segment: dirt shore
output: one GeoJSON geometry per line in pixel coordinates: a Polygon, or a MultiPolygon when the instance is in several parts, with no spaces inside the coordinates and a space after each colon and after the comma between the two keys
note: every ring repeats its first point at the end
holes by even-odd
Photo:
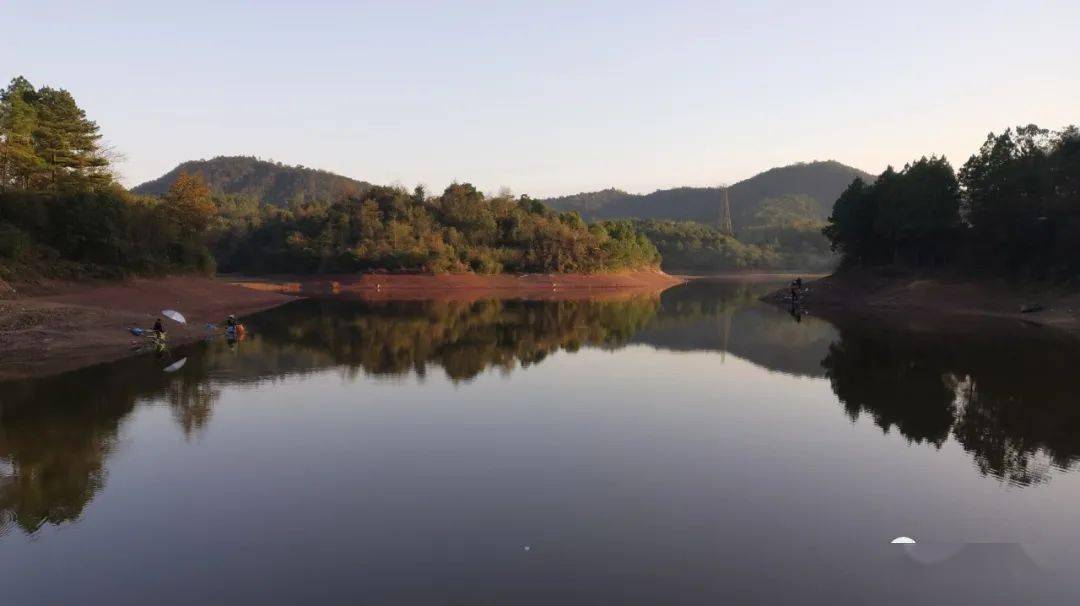
{"type": "Polygon", "coordinates": [[[521,298],[548,300],[589,297],[614,298],[657,292],[684,281],[655,270],[601,275],[427,275],[375,274],[272,279],[227,277],[207,278],[190,276],[97,283],[46,282],[33,284],[6,285],[0,295],[0,380],[49,375],[131,355],[144,340],[130,334],[129,327],[150,328],[163,309],[177,309],[189,320],[185,326],[165,319],[170,345],[192,342],[206,336],[206,322],[220,323],[228,314],[246,315],[281,305],[302,296],[338,295],[369,300],[521,298]]]}
{"type": "Polygon", "coordinates": [[[566,274],[477,275],[471,274],[430,275],[426,274],[368,274],[356,275],[290,276],[263,278],[231,277],[232,282],[252,289],[309,296],[332,294],[375,300],[437,299],[472,300],[484,298],[524,298],[540,300],[553,300],[659,291],[684,282],[683,278],[672,276],[659,271],[638,271],[598,275],[566,274]]]}
{"type": "MultiPolygon", "coordinates": [[[[989,319],[1058,329],[1080,335],[1080,291],[1060,287],[1042,286],[1021,287],[1003,282],[988,282],[955,275],[906,275],[856,270],[842,272],[806,283],[803,304],[809,312],[827,316],[831,313],[854,312],[864,316],[880,316],[909,323],[917,323],[934,320],[983,325],[989,319]],[[1020,311],[1033,308],[1039,311],[1020,311]]],[[[790,305],[789,291],[785,288],[764,297],[767,302],[790,305]]]]}
{"type": "Polygon", "coordinates": [[[132,355],[133,346],[143,342],[128,331],[129,327],[150,328],[163,309],[177,309],[187,317],[188,324],[184,325],[165,319],[170,345],[198,340],[206,335],[205,322],[221,322],[230,312],[241,316],[277,306],[296,298],[279,293],[255,291],[230,284],[226,281],[201,277],[185,276],[154,279],[140,279],[111,283],[81,283],[59,282],[18,285],[11,298],[0,300],[0,380],[47,375],[132,355]]]}

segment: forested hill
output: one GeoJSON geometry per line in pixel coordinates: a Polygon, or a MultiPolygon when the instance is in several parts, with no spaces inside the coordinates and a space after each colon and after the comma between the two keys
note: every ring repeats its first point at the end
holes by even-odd
{"type": "MultiPolygon", "coordinates": [[[[746,226],[759,209],[763,200],[795,195],[812,197],[815,202],[817,219],[824,220],[831,212],[833,204],[843,190],[858,176],[871,183],[875,176],[860,170],[831,160],[796,164],[771,169],[731,186],[729,191],[733,223],[737,229],[746,226]]],[[[586,220],[627,218],[689,220],[715,224],[719,221],[721,193],[718,187],[680,187],[641,195],[610,189],[544,200],[544,203],[557,210],[577,210],[586,220]]]]}
{"type": "Polygon", "coordinates": [[[346,196],[357,195],[371,188],[371,184],[325,171],[298,166],[292,166],[245,156],[221,156],[208,160],[198,160],[184,162],[161,177],[132,188],[134,193],[148,195],[164,195],[182,172],[199,175],[215,194],[248,196],[279,207],[295,202],[334,201],[346,196]]]}

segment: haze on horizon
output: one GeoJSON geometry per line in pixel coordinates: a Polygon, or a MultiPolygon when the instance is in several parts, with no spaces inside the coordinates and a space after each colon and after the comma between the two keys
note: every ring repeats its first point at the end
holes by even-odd
{"type": "Polygon", "coordinates": [[[265,2],[250,4],[196,1],[177,7],[125,1],[105,4],[43,0],[0,4],[0,20],[13,52],[0,59],[0,77],[26,76],[33,84],[66,87],[100,126],[107,142],[127,158],[119,172],[128,187],[159,176],[182,161],[224,155],[251,155],[323,169],[376,183],[424,184],[439,189],[454,180],[471,182],[489,192],[503,187],[541,197],[616,187],[635,192],[737,181],[771,167],[802,161],[833,159],[873,173],[930,153],[945,154],[956,167],[975,151],[989,131],[1032,122],[1053,129],[1075,122],[1080,83],[1075,67],[1080,54],[1080,3],[1068,2],[833,3],[827,8],[781,2],[583,3],[426,3],[265,2]]]}

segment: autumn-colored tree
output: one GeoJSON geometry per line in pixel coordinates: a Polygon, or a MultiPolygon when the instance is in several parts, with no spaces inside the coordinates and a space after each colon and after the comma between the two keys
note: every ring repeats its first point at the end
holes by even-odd
{"type": "Polygon", "coordinates": [[[178,227],[184,236],[193,236],[199,234],[207,228],[217,212],[210,190],[201,175],[181,172],[171,186],[163,201],[163,207],[168,215],[178,227]]]}

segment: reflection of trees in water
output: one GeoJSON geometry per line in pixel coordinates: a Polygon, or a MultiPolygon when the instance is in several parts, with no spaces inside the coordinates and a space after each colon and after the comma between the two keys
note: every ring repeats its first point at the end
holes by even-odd
{"type": "MultiPolygon", "coordinates": [[[[168,362],[146,355],[43,379],[0,384],[0,535],[16,527],[31,534],[43,525],[75,521],[106,481],[107,459],[116,447],[119,427],[140,399],[161,398],[187,437],[207,427],[222,383],[275,379],[286,374],[340,368],[350,375],[423,375],[434,365],[454,380],[468,380],[489,368],[512,369],[537,363],[557,351],[574,351],[583,347],[618,347],[635,341],[679,350],[727,348],[728,338],[701,328],[730,326],[732,352],[772,369],[800,369],[803,357],[818,360],[834,329],[823,322],[795,324],[780,311],[772,315],[756,309],[756,291],[698,287],[670,290],[660,299],[652,295],[602,301],[365,302],[334,300],[301,301],[250,319],[250,339],[233,347],[220,340],[187,349],[188,363],[173,375],[161,372],[168,362]]],[[[1069,468],[1080,454],[1080,413],[1071,396],[1080,392],[1080,376],[1069,364],[1080,358],[1076,342],[1011,339],[1007,348],[986,338],[957,338],[843,325],[822,363],[834,389],[852,419],[867,413],[883,431],[895,429],[912,441],[940,446],[951,436],[972,455],[981,471],[1022,486],[1044,480],[1052,467],[1069,468]]]]}
{"type": "Polygon", "coordinates": [[[52,377],[0,384],[0,536],[14,527],[31,534],[46,524],[56,525],[77,520],[87,505],[106,484],[107,459],[116,447],[120,426],[141,399],[165,394],[182,429],[188,434],[206,425],[216,392],[209,387],[207,367],[198,363],[185,366],[182,375],[165,374],[161,369],[168,362],[149,355],[86,368],[52,377]]]}
{"type": "Polygon", "coordinates": [[[700,280],[666,290],[661,297],[661,305],[657,318],[636,335],[632,341],[667,350],[682,351],[711,351],[726,352],[770,370],[800,376],[823,376],[820,360],[836,337],[834,326],[823,320],[811,316],[800,323],[792,322],[785,310],[759,302],[758,298],[782,285],[776,282],[736,282],[729,280],[700,280]]]}
{"type": "Polygon", "coordinates": [[[887,433],[895,426],[901,434],[916,443],[927,442],[939,447],[947,440],[955,415],[954,394],[940,368],[919,352],[901,350],[888,341],[869,334],[854,335],[842,331],[840,340],[831,345],[823,362],[834,391],[850,417],[854,420],[864,413],[873,418],[875,424],[887,433]]]}
{"type": "Polygon", "coordinates": [[[78,519],[86,505],[105,484],[105,459],[115,446],[120,422],[134,407],[133,393],[121,380],[94,378],[94,368],[42,380],[6,383],[0,388],[0,462],[0,533],[14,525],[31,534],[45,524],[58,524],[78,519]]]}
{"type": "Polygon", "coordinates": [[[822,363],[838,398],[853,420],[866,413],[885,433],[894,428],[912,442],[942,445],[950,435],[971,455],[980,471],[1014,485],[1030,485],[1048,479],[1051,468],[1068,469],[1080,456],[1080,405],[1073,396],[1080,392],[1080,373],[1075,372],[1075,360],[1080,359],[1080,346],[1072,339],[1040,335],[1040,339],[1022,335],[998,341],[988,333],[959,337],[942,334],[914,333],[853,324],[841,327],[841,336],[822,363]]]}
{"type": "Polygon", "coordinates": [[[624,343],[654,317],[659,302],[656,297],[644,296],[612,301],[579,300],[557,301],[488,300],[469,302],[436,301],[376,302],[317,300],[300,302],[251,319],[253,342],[242,345],[280,349],[275,358],[286,364],[302,362],[317,366],[330,365],[377,375],[398,375],[413,372],[423,377],[431,365],[440,367],[454,380],[469,380],[492,366],[508,370],[537,363],[559,349],[574,351],[584,346],[616,346],[624,343]]]}
{"type": "Polygon", "coordinates": [[[161,372],[169,361],[146,355],[51,377],[0,384],[0,536],[16,527],[31,534],[44,525],[75,521],[105,484],[107,459],[116,446],[120,425],[141,398],[162,398],[186,437],[208,426],[221,382],[280,376],[284,372],[342,367],[352,372],[379,374],[424,373],[430,364],[441,366],[452,379],[470,379],[489,367],[511,368],[537,363],[558,349],[575,350],[584,346],[616,346],[625,342],[654,316],[659,301],[653,296],[614,301],[575,301],[541,302],[512,301],[384,303],[361,303],[329,300],[301,302],[250,321],[255,337],[234,347],[221,341],[189,348],[187,363],[175,375],[161,372]],[[234,373],[216,374],[230,367],[234,373]]]}
{"type": "Polygon", "coordinates": [[[182,376],[168,385],[167,398],[174,418],[182,430],[185,436],[189,438],[206,427],[212,415],[213,405],[221,392],[208,381],[188,376],[182,376]]]}

